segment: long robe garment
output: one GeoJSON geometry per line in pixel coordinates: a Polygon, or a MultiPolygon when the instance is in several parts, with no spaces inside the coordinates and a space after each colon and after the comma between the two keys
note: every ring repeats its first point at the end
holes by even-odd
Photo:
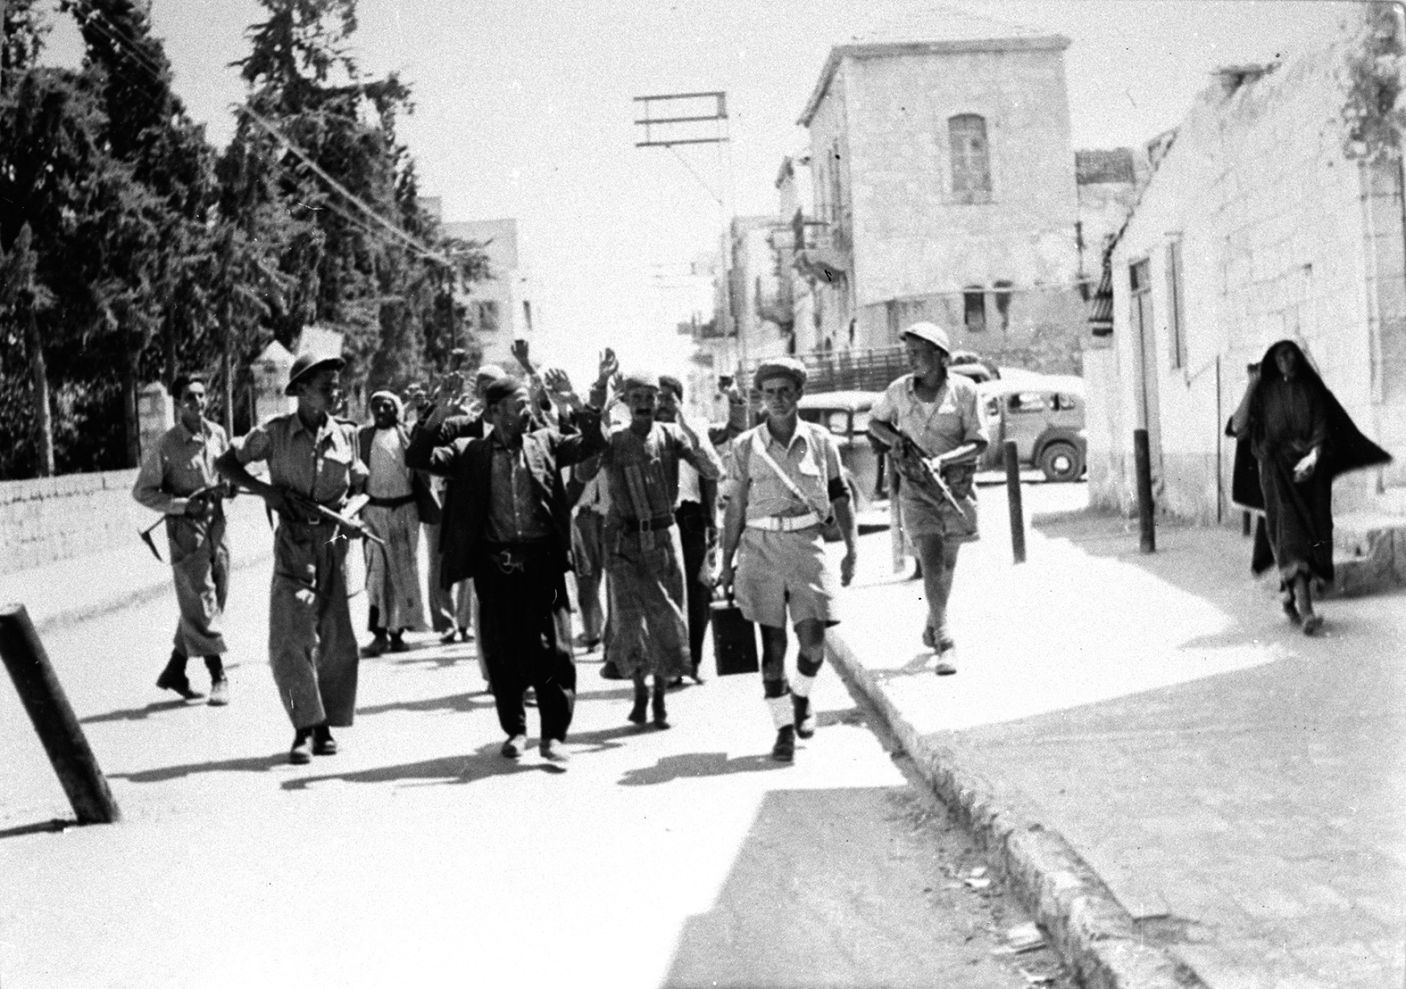
{"type": "MultiPolygon", "coordinates": [[[[1252,571],[1257,574],[1276,564],[1285,587],[1300,572],[1329,583],[1333,578],[1331,488],[1336,475],[1390,461],[1390,455],[1364,437],[1293,341],[1278,341],[1267,350],[1260,364],[1261,378],[1251,399],[1249,426],[1239,435],[1233,469],[1232,498],[1240,506],[1264,512],[1262,531],[1271,553],[1258,549],[1252,557],[1252,571]],[[1293,381],[1283,379],[1273,359],[1275,349],[1284,344],[1297,352],[1298,373],[1293,381]],[[1304,482],[1294,481],[1294,467],[1313,446],[1320,446],[1319,462],[1312,476],[1304,482]]],[[[1236,435],[1227,423],[1227,435],[1236,435]]]]}

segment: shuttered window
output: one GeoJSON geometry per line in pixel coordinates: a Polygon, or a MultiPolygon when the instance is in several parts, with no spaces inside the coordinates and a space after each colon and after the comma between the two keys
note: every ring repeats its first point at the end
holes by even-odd
{"type": "Polygon", "coordinates": [[[985,119],[977,114],[960,114],[948,119],[953,199],[961,203],[988,203],[991,197],[990,159],[985,119]]]}

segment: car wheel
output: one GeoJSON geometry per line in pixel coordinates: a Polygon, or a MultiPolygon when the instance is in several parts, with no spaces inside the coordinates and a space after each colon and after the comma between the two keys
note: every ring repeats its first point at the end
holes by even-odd
{"type": "Polygon", "coordinates": [[[1076,482],[1084,470],[1083,458],[1075,446],[1065,442],[1055,442],[1046,446],[1040,455],[1039,466],[1048,482],[1076,482]]]}

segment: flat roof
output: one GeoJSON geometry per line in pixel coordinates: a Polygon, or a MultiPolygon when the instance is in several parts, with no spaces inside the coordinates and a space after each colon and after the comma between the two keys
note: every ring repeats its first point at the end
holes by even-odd
{"type": "Polygon", "coordinates": [[[844,58],[870,58],[938,54],[956,54],[990,52],[1040,51],[1045,50],[1062,51],[1071,44],[1070,39],[1061,35],[1021,34],[1023,35],[926,40],[886,41],[862,41],[837,45],[832,47],[815,86],[798,121],[799,126],[808,126],[828,90],[835,73],[844,58]]]}

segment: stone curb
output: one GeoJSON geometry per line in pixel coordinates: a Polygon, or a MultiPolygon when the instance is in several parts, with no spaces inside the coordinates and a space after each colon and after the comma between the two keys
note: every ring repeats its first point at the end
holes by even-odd
{"type": "Polygon", "coordinates": [[[988,781],[963,767],[953,753],[925,739],[903,716],[882,686],[841,638],[827,634],[830,655],[840,676],[871,703],[927,783],[986,850],[996,866],[1013,881],[1018,896],[1032,912],[1084,989],[1205,989],[1206,985],[1187,965],[1150,944],[1105,884],[1062,836],[1012,807],[1000,806],[988,781]]]}

